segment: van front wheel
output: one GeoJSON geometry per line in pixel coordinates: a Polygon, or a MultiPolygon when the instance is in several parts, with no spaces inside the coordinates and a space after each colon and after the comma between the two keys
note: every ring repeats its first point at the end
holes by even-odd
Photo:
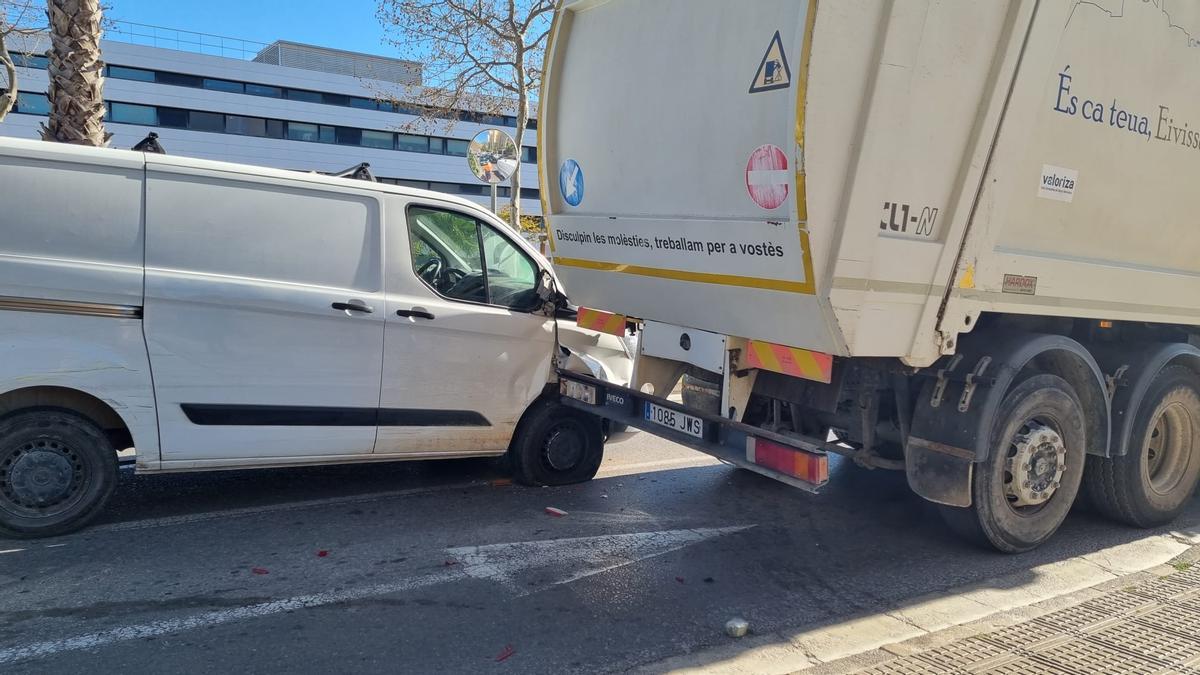
{"type": "Polygon", "coordinates": [[[542,401],[534,404],[519,425],[509,450],[509,457],[515,480],[526,485],[563,485],[584,482],[594,477],[603,458],[604,432],[600,419],[581,411],[550,401],[542,401]]]}
{"type": "Polygon", "coordinates": [[[38,409],[13,414],[0,421],[0,534],[20,538],[47,537],[66,533],[80,528],[103,508],[115,488],[118,474],[116,455],[111,443],[94,423],[72,412],[54,409],[38,409]]]}

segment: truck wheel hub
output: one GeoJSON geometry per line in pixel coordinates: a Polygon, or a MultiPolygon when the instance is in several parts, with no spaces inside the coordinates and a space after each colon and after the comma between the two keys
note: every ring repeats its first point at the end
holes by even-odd
{"type": "Polygon", "coordinates": [[[1023,427],[1021,431],[1013,440],[1006,466],[1006,491],[1010,504],[1015,507],[1042,505],[1048,501],[1060,485],[1065,470],[1066,449],[1061,435],[1051,427],[1032,422],[1023,427]]]}
{"type": "Polygon", "coordinates": [[[69,497],[74,488],[76,472],[71,451],[55,442],[39,442],[36,446],[31,443],[18,449],[11,461],[3,487],[9,499],[24,507],[44,507],[56,505],[69,497]]]}

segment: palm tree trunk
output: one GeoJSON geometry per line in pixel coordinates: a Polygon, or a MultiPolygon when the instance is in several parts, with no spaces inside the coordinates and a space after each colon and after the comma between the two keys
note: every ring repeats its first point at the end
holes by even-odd
{"type": "Polygon", "coordinates": [[[48,0],[48,14],[51,38],[48,67],[50,112],[48,122],[42,125],[43,140],[102,147],[107,145],[111,136],[104,127],[105,106],[103,98],[103,66],[100,49],[102,10],[99,0],[48,0]]]}

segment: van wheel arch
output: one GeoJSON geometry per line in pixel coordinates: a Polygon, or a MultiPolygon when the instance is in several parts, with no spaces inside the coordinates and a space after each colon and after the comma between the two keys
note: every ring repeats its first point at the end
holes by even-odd
{"type": "Polygon", "coordinates": [[[83,416],[104,431],[116,451],[135,445],[128,425],[118,412],[109,404],[97,397],[84,391],[67,387],[53,386],[35,386],[12,390],[0,395],[0,420],[15,414],[34,408],[63,410],[83,416]]]}

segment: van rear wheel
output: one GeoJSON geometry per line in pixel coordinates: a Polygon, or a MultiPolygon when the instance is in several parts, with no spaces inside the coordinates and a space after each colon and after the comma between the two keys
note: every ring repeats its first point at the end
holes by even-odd
{"type": "Polygon", "coordinates": [[[601,420],[584,412],[550,401],[541,401],[534,404],[519,425],[509,450],[509,459],[516,481],[528,485],[563,485],[584,482],[594,478],[602,461],[605,435],[601,420]]]}
{"type": "Polygon", "coordinates": [[[1137,527],[1152,527],[1169,523],[1185,508],[1200,479],[1200,392],[1196,374],[1183,366],[1172,366],[1163,370],[1150,385],[1135,416],[1130,435],[1130,448],[1126,455],[1107,458],[1089,456],[1085,483],[1093,505],[1108,518],[1137,527]]]}
{"type": "Polygon", "coordinates": [[[992,432],[988,459],[974,466],[972,481],[972,504],[969,508],[940,507],[943,517],[951,529],[976,543],[1009,553],[1029,551],[1049,539],[1065,519],[1079,491],[1086,455],[1085,415],[1078,397],[1069,383],[1055,375],[1039,374],[1022,381],[1007,393],[998,411],[992,432]]]}
{"type": "Polygon", "coordinates": [[[100,428],[89,420],[70,411],[51,409],[37,409],[13,414],[0,421],[0,534],[21,538],[47,537],[66,533],[82,527],[102,509],[114,490],[118,475],[116,452],[100,428]]]}

